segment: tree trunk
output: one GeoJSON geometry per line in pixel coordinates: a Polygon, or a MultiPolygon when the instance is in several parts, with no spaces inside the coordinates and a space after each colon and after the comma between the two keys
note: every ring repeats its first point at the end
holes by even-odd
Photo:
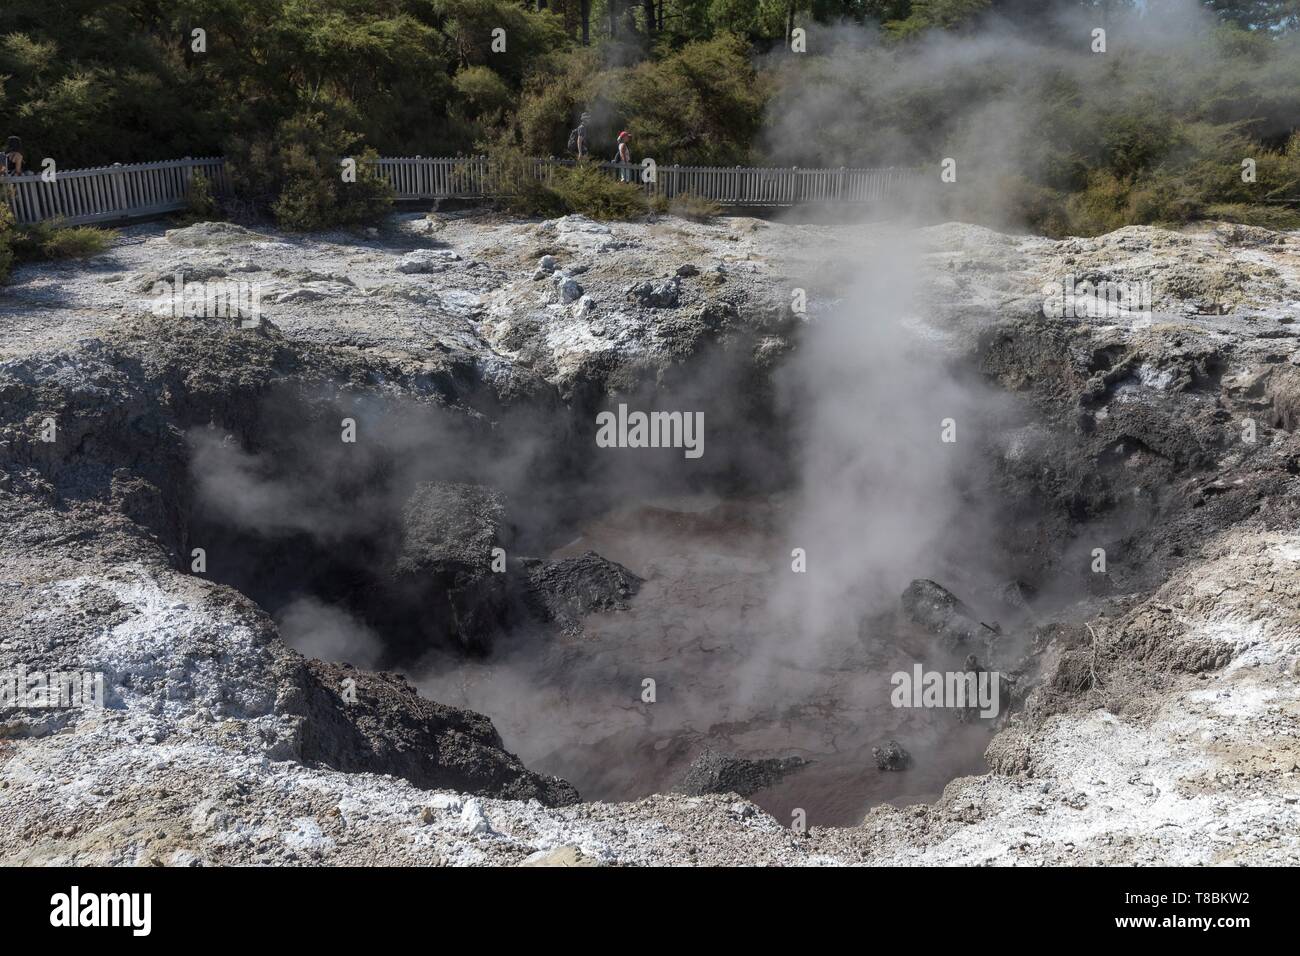
{"type": "Polygon", "coordinates": [[[642,4],[646,22],[645,28],[647,37],[651,36],[655,31],[657,22],[655,6],[655,0],[642,0],[642,4]]]}
{"type": "Polygon", "coordinates": [[[610,37],[613,40],[617,35],[617,21],[618,15],[617,4],[617,0],[607,0],[610,37]]]}
{"type": "Polygon", "coordinates": [[[795,3],[794,0],[789,0],[787,8],[787,22],[786,29],[787,47],[791,43],[794,26],[795,3]]]}
{"type": "Polygon", "coordinates": [[[582,44],[585,46],[590,44],[590,0],[580,0],[580,14],[581,24],[582,44]]]}

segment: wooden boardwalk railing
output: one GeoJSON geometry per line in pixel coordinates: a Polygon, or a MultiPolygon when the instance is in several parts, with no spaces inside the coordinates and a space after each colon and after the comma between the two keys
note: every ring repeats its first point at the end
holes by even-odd
{"type": "Polygon", "coordinates": [[[0,194],[10,205],[18,222],[25,224],[54,219],[73,225],[141,218],[182,209],[186,206],[190,182],[198,171],[210,180],[214,194],[228,192],[229,186],[223,159],[218,157],[57,171],[48,183],[40,173],[31,172],[16,176],[0,177],[0,194]]]}
{"type": "MultiPolygon", "coordinates": [[[[131,220],[184,209],[194,175],[201,172],[209,181],[214,195],[228,194],[231,186],[223,158],[188,159],[57,172],[48,183],[38,172],[0,178],[0,195],[11,207],[19,224],[57,219],[69,225],[131,220]]],[[[917,180],[918,170],[903,168],[888,169],[658,166],[651,181],[644,182],[641,164],[600,163],[598,168],[642,187],[647,194],[670,198],[690,193],[729,206],[788,206],[811,203],[873,203],[897,196],[917,180]]],[[[379,171],[393,186],[398,199],[480,198],[492,195],[492,168],[488,158],[385,157],[374,161],[379,171]]],[[[560,167],[574,165],[572,160],[531,159],[533,174],[544,180],[560,167]]]]}
{"type": "MultiPolygon", "coordinates": [[[[600,169],[643,187],[647,194],[671,198],[688,193],[731,206],[789,206],[808,203],[868,203],[894,197],[918,179],[919,171],[913,168],[691,167],[657,165],[652,181],[644,182],[641,164],[599,163],[600,169]]],[[[490,161],[485,157],[454,158],[388,157],[376,161],[380,171],[394,186],[398,199],[472,198],[490,195],[490,161]]],[[[543,179],[556,167],[575,165],[572,160],[532,159],[534,174],[543,179]]]]}

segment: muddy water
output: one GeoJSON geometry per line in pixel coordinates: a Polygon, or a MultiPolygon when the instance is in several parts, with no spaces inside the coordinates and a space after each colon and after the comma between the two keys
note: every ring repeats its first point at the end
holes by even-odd
{"type": "Polygon", "coordinates": [[[932,801],[953,777],[984,770],[982,755],[990,738],[988,726],[961,724],[952,711],[899,709],[890,705],[891,675],[921,661],[934,668],[949,667],[923,635],[909,634],[887,613],[829,634],[807,635],[794,623],[775,625],[769,598],[791,582],[790,547],[780,535],[782,505],[776,500],[677,500],[640,504],[595,520],[553,557],[565,557],[593,550],[628,567],[646,580],[629,609],[588,616],[583,636],[565,639],[521,635],[492,662],[468,665],[422,684],[433,697],[490,714],[508,745],[536,770],[566,777],[588,800],[630,800],[673,788],[704,746],[745,757],[801,756],[812,763],[750,798],[788,825],[796,808],[804,809],[809,825],[856,824],[872,804],[932,801]],[[871,747],[896,738],[914,757],[911,770],[884,773],[875,767],[871,747]],[[641,701],[644,679],[655,680],[655,703],[641,701]]]}

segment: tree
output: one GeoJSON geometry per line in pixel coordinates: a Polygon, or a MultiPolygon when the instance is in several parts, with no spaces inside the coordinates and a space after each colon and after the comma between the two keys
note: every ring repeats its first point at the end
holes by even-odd
{"type": "Polygon", "coordinates": [[[1278,32],[1289,30],[1300,30],[1300,0],[1206,0],[1206,5],[1226,21],[1245,28],[1278,32]]]}
{"type": "Polygon", "coordinates": [[[926,31],[935,29],[952,30],[967,24],[990,7],[992,0],[912,0],[908,16],[900,21],[892,21],[886,25],[896,36],[903,37],[913,36],[926,31]]]}

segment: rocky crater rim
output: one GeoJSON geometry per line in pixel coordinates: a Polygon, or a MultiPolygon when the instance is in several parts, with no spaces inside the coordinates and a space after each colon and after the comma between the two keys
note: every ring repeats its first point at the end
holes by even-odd
{"type": "MultiPolygon", "coordinates": [[[[342,608],[380,638],[368,664],[409,669],[437,654],[491,658],[497,643],[523,631],[580,636],[586,615],[634,607],[644,577],[598,553],[548,558],[579,525],[636,495],[795,496],[798,412],[775,397],[784,352],[797,353],[806,326],[704,295],[699,310],[724,315],[652,349],[568,370],[527,350],[385,354],[295,335],[271,320],[252,330],[138,313],[64,351],[7,359],[0,368],[0,459],[5,510],[13,519],[5,551],[41,545],[55,554],[32,561],[31,585],[74,597],[103,642],[130,635],[129,605],[148,602],[126,568],[137,564],[154,577],[194,576],[195,548],[202,549],[208,581],[234,589],[273,613],[302,598],[342,608]],[[593,453],[594,413],[618,405],[717,409],[705,463],[683,470],[680,453],[649,454],[629,467],[593,453]],[[59,426],[55,442],[38,438],[50,418],[59,426]],[[504,571],[490,570],[494,547],[504,551],[504,571]],[[350,420],[359,440],[342,438],[350,420]]],[[[1297,472],[1295,342],[1256,322],[1229,326],[1195,289],[1199,312],[1149,323],[1046,322],[1028,289],[1053,254],[1068,262],[1183,243],[1158,232],[1125,230],[1099,240],[997,242],[953,229],[939,236],[964,264],[977,237],[999,276],[1037,255],[1021,286],[988,293],[1001,303],[959,321],[941,277],[927,322],[958,345],[941,363],[1003,397],[978,409],[977,474],[953,492],[972,501],[996,498],[1000,530],[983,555],[991,574],[969,572],[972,553],[937,556],[939,593],[909,584],[899,610],[931,640],[935,659],[984,640],[1005,649],[994,663],[1021,679],[988,757],[994,774],[1032,773],[1035,759],[1016,748],[1046,720],[1101,696],[1120,710],[1155,685],[1228,667],[1239,647],[1169,626],[1153,596],[1242,527],[1267,535],[1295,526],[1297,472]],[[1100,547],[1110,558],[1101,576],[1084,557],[1100,547]],[[1257,425],[1255,440],[1243,441],[1245,419],[1257,425]]],[[[179,627],[189,612],[224,617],[208,651],[245,654],[273,679],[232,680],[191,648],[186,664],[133,676],[116,649],[117,705],[203,712],[262,724],[265,754],[349,772],[391,773],[416,785],[566,805],[578,797],[566,782],[524,769],[486,719],[424,700],[401,678],[289,654],[264,616],[237,595],[201,580],[185,584],[196,604],[167,615],[179,627]],[[371,702],[360,715],[339,704],[336,684],[354,680],[371,702]]],[[[50,662],[87,640],[18,614],[20,653],[50,662]]],[[[627,288],[637,310],[674,312],[689,274],[627,288]]],[[[542,230],[575,246],[620,240],[570,224],[542,230]]],[[[447,258],[406,255],[397,272],[426,276],[447,258]]],[[[17,723],[10,734],[54,735],[72,727],[17,723]]],[[[1252,279],[1217,299],[1245,308],[1252,279]]],[[[699,764],[705,777],[727,779],[716,754],[699,764]]],[[[1218,241],[1239,246],[1259,239],[1233,232],[1218,241]]]]}

